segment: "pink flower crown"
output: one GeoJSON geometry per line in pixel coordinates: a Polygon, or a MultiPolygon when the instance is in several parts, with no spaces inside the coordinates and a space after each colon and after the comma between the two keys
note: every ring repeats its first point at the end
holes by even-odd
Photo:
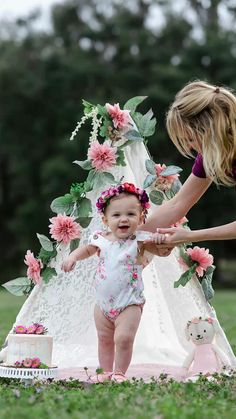
{"type": "Polygon", "coordinates": [[[142,189],[134,186],[136,185],[127,182],[122,184],[115,187],[111,187],[108,189],[102,192],[100,196],[97,200],[96,205],[98,212],[103,213],[105,213],[104,212],[112,197],[117,196],[124,192],[137,196],[143,210],[144,218],[146,218],[147,213],[147,209],[150,207],[149,198],[145,190],[142,189]]]}

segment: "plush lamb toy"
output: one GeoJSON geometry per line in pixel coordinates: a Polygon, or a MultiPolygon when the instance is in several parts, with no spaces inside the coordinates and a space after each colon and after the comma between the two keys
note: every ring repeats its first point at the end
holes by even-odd
{"type": "Polygon", "coordinates": [[[209,317],[204,319],[201,317],[195,318],[188,322],[185,331],[187,340],[191,340],[195,344],[195,348],[191,351],[185,360],[183,366],[187,377],[192,376],[196,376],[201,373],[208,376],[216,372],[221,373],[224,366],[229,366],[229,362],[224,352],[215,344],[213,342],[215,335],[220,329],[216,319],[209,317]]]}

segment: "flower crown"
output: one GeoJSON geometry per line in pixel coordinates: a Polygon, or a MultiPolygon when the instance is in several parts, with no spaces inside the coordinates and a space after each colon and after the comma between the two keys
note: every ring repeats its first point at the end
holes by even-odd
{"type": "Polygon", "coordinates": [[[147,213],[147,209],[150,207],[149,198],[145,190],[142,189],[135,186],[134,184],[125,182],[127,183],[124,183],[114,187],[110,187],[110,188],[102,192],[100,196],[97,200],[96,205],[98,212],[103,213],[108,205],[109,205],[110,199],[114,197],[119,195],[124,192],[137,196],[143,210],[144,218],[146,218],[147,213]]]}

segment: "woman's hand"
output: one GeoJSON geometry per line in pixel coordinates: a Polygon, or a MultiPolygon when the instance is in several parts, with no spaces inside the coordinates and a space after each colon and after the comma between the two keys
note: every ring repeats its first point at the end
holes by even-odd
{"type": "Polygon", "coordinates": [[[155,243],[167,247],[171,245],[176,246],[185,243],[191,242],[191,230],[187,230],[186,228],[179,227],[176,227],[172,228],[161,228],[157,229],[157,233],[154,233],[154,237],[155,243]]]}

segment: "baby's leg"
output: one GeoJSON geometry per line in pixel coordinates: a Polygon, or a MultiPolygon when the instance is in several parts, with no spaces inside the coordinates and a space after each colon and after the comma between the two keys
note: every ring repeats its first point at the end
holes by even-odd
{"type": "Polygon", "coordinates": [[[113,371],[114,355],[114,331],[115,327],[113,323],[105,317],[100,308],[95,304],[94,315],[95,323],[97,331],[98,339],[98,350],[99,366],[105,371],[113,371]]]}
{"type": "Polygon", "coordinates": [[[114,338],[116,351],[115,356],[115,372],[121,372],[125,374],[129,366],[131,360],[134,340],[140,322],[142,310],[140,306],[135,305],[131,305],[121,312],[115,322],[115,331],[114,338]]]}

